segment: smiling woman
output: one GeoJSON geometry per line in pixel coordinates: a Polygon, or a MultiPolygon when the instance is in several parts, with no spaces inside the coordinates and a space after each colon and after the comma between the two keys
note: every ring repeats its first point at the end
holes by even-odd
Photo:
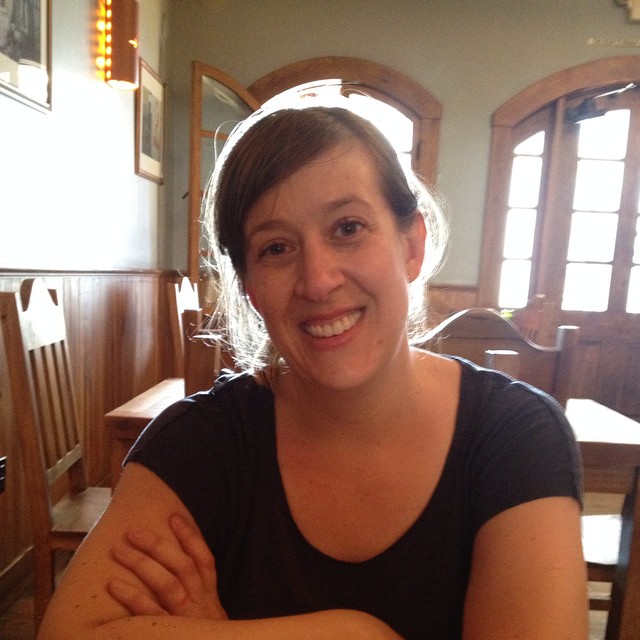
{"type": "MultiPolygon", "coordinates": [[[[312,160],[318,166],[317,158],[343,141],[360,142],[358,162],[366,155],[370,171],[376,171],[373,181],[379,189],[378,197],[386,199],[399,227],[407,229],[413,225],[415,211],[422,213],[427,230],[427,249],[420,273],[411,287],[410,334],[419,340],[424,327],[424,293],[426,281],[438,268],[442,259],[446,237],[446,227],[434,197],[412,174],[407,174],[384,135],[369,122],[342,108],[336,108],[331,115],[319,108],[311,119],[310,98],[304,98],[304,108],[265,110],[257,112],[242,124],[236,135],[227,142],[205,197],[205,228],[213,233],[210,239],[215,279],[220,283],[216,319],[224,318],[228,324],[226,330],[239,362],[244,367],[252,370],[261,368],[275,357],[263,316],[246,304],[243,278],[236,278],[236,272],[244,275],[247,268],[245,251],[246,235],[245,223],[251,209],[270,188],[288,178],[301,166],[312,160]],[[253,130],[251,125],[266,118],[272,126],[253,130]],[[269,149],[279,149],[265,163],[269,149]],[[233,151],[236,144],[240,145],[237,151],[233,151]]],[[[336,202],[346,198],[339,221],[345,223],[345,212],[357,205],[368,206],[369,189],[367,185],[356,198],[349,190],[335,194],[335,202],[321,205],[336,208],[336,202]]],[[[347,178],[344,170],[355,158],[343,159],[343,166],[335,169],[334,174],[342,177],[346,185],[355,174],[355,168],[349,168],[351,177],[347,178]]],[[[323,185],[317,190],[324,191],[324,185],[333,183],[333,178],[309,179],[310,184],[323,185]]]]}
{"type": "Polygon", "coordinates": [[[399,208],[400,214],[391,210],[383,193],[372,156],[361,143],[353,141],[339,144],[321,154],[265,192],[248,209],[243,227],[246,246],[244,289],[264,322],[274,350],[293,376],[301,375],[313,384],[340,385],[343,377],[353,383],[351,372],[393,374],[393,354],[400,338],[406,334],[407,283],[417,279],[423,262],[425,233],[423,218],[416,211],[417,200],[406,195],[407,204],[399,208]]]}
{"type": "Polygon", "coordinates": [[[43,623],[39,640],[106,638],[306,638],[482,640],[584,640],[587,636],[586,578],[580,539],[580,468],[575,439],[560,407],[548,395],[499,373],[411,347],[409,327],[419,327],[422,307],[411,309],[412,287],[422,291],[428,256],[437,257],[437,208],[405,171],[389,142],[371,123],[340,107],[305,106],[251,116],[226,145],[205,201],[223,302],[234,299],[236,307],[222,306],[241,372],[222,375],[211,390],[193,395],[174,405],[150,424],[129,454],[114,500],[68,568],[43,623]]]}

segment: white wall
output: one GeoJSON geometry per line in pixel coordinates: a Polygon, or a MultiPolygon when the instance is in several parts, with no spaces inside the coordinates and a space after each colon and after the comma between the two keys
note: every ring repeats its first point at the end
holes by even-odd
{"type": "MultiPolygon", "coordinates": [[[[159,265],[158,254],[162,187],[134,173],[134,94],[114,91],[96,76],[94,28],[98,3],[92,0],[52,0],[52,110],[44,114],[0,93],[0,268],[69,269],[153,268],[159,265]]],[[[160,69],[162,14],[167,0],[140,0],[141,27],[140,32],[141,54],[153,68],[160,69]]]]}
{"type": "Polygon", "coordinates": [[[169,49],[167,73],[175,106],[180,110],[171,132],[175,184],[167,195],[174,235],[173,260],[176,266],[186,266],[186,203],[177,198],[186,190],[185,159],[188,155],[185,108],[188,101],[190,60],[197,59],[217,67],[247,85],[267,73],[292,62],[318,56],[332,55],[361,57],[395,68],[417,80],[442,102],[444,109],[440,146],[438,187],[449,203],[452,233],[450,259],[437,280],[445,284],[477,284],[488,155],[491,114],[507,99],[530,84],[560,70],[597,58],[640,54],[640,23],[628,23],[626,10],[614,0],[376,0],[171,0],[169,49]]]}

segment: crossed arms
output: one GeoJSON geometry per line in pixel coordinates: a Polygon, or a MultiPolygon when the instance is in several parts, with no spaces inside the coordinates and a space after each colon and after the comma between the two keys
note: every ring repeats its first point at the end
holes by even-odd
{"type": "MultiPolygon", "coordinates": [[[[365,612],[336,610],[294,616],[256,620],[229,620],[218,598],[214,560],[182,502],[156,475],[136,463],[128,463],[109,509],[75,555],[55,593],[37,640],[181,639],[241,639],[315,640],[321,638],[399,640],[399,636],[384,623],[365,612]]],[[[465,611],[464,640],[505,640],[510,639],[585,640],[587,636],[586,605],[586,578],[579,537],[579,506],[569,498],[549,498],[514,507],[486,523],[477,536],[465,611]]]]}

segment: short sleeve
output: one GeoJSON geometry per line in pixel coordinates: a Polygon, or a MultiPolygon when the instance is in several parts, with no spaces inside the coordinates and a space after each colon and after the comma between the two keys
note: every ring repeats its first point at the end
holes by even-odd
{"type": "Polygon", "coordinates": [[[500,374],[486,374],[485,382],[476,389],[478,395],[465,417],[470,441],[467,450],[466,468],[470,481],[468,487],[472,526],[476,532],[485,522],[499,513],[519,504],[546,497],[563,496],[582,501],[582,466],[579,450],[572,430],[560,405],[546,394],[525,383],[514,381],[500,374]]]}
{"type": "Polygon", "coordinates": [[[214,550],[228,543],[225,536],[230,529],[230,523],[238,519],[242,497],[250,494],[255,478],[256,460],[267,430],[262,427],[270,420],[271,397],[263,390],[258,389],[250,377],[236,377],[218,382],[211,391],[202,392],[184,399],[169,408],[148,425],[128,455],[125,464],[132,461],[143,465],[154,473],[174,491],[198,523],[210,546],[214,550]]]}

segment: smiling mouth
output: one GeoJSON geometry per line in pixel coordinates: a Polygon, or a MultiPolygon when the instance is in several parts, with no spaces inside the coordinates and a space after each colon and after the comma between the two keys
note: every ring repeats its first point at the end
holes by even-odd
{"type": "Polygon", "coordinates": [[[362,311],[358,310],[342,317],[329,323],[321,324],[305,324],[303,327],[304,331],[310,335],[317,338],[329,338],[339,335],[352,328],[357,322],[362,315],[362,311]]]}

